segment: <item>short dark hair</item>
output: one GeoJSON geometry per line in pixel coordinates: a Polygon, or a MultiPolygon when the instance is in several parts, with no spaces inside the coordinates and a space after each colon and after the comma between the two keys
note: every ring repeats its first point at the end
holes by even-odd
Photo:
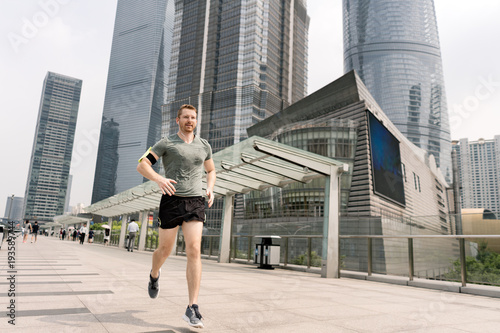
{"type": "Polygon", "coordinates": [[[197,109],[192,105],[188,104],[184,104],[179,108],[177,116],[179,118],[181,116],[183,108],[184,109],[194,110],[196,113],[197,115],[197,109]]]}

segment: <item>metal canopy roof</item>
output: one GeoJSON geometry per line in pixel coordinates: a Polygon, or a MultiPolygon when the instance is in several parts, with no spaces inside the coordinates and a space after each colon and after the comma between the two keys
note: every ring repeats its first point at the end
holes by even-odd
{"type": "MultiPolygon", "coordinates": [[[[290,183],[297,182],[305,183],[315,178],[331,174],[332,167],[343,167],[343,171],[347,171],[347,164],[309,152],[256,136],[254,136],[214,154],[213,155],[217,176],[214,192],[216,197],[232,195],[239,193],[246,193],[253,190],[262,190],[272,186],[283,186],[290,183]]],[[[110,217],[133,213],[145,210],[153,210],[158,208],[162,194],[155,182],[149,181],[135,187],[93,204],[85,208],[85,212],[110,217]]],[[[206,189],[206,179],[202,178],[203,188],[206,189]]]]}
{"type": "Polygon", "coordinates": [[[54,221],[53,224],[46,223],[45,226],[49,226],[66,225],[80,223],[84,223],[90,220],[92,218],[88,217],[89,218],[75,216],[73,215],[60,215],[54,217],[54,221]]]}

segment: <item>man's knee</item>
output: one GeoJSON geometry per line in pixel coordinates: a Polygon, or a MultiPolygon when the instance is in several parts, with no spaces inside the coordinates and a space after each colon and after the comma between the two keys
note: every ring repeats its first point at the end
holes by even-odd
{"type": "Polygon", "coordinates": [[[170,255],[171,250],[166,244],[164,245],[159,245],[155,252],[159,252],[158,253],[161,257],[166,258],[170,255]]]}
{"type": "Polygon", "coordinates": [[[200,242],[195,242],[191,244],[186,244],[186,255],[189,257],[187,258],[195,259],[201,257],[201,246],[200,242]]]}

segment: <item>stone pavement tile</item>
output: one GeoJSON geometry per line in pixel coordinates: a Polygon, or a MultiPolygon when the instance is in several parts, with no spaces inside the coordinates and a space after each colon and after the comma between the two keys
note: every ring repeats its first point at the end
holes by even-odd
{"type": "Polygon", "coordinates": [[[218,316],[218,321],[223,325],[236,330],[246,332],[258,332],[263,328],[271,326],[276,326],[307,322],[309,318],[289,312],[285,310],[264,309],[260,311],[249,311],[237,313],[230,313],[226,316],[218,316]]]}
{"type": "Polygon", "coordinates": [[[312,332],[317,333],[355,333],[359,331],[357,331],[345,328],[337,325],[337,323],[329,321],[314,323],[303,323],[286,325],[274,326],[265,327],[259,328],[258,333],[280,333],[284,332],[291,333],[308,333],[312,332]]]}
{"type": "Polygon", "coordinates": [[[464,333],[468,331],[464,330],[463,330],[459,328],[456,328],[443,325],[438,325],[440,326],[428,327],[423,326],[422,328],[413,330],[407,330],[401,332],[408,333],[464,333]]]}
{"type": "Polygon", "coordinates": [[[127,300],[127,301],[115,299],[111,297],[109,298],[100,298],[102,299],[87,297],[80,297],[81,301],[92,313],[96,314],[111,313],[117,311],[129,310],[152,309],[161,309],[174,307],[177,305],[168,300],[164,300],[159,298],[154,300],[149,298],[150,297],[140,299],[132,300],[127,300]]]}
{"type": "Polygon", "coordinates": [[[495,309],[500,310],[500,300],[497,298],[491,298],[483,296],[479,296],[466,294],[453,294],[457,297],[450,296],[449,299],[456,301],[460,300],[460,304],[466,304],[469,306],[473,306],[478,308],[495,309]]]}
{"type": "MultiPolygon", "coordinates": [[[[95,315],[108,332],[143,332],[154,331],[154,332],[171,330],[175,332],[201,332],[195,329],[191,329],[187,323],[182,319],[185,309],[180,307],[176,309],[170,309],[161,315],[155,314],[152,315],[148,312],[127,311],[95,315]]],[[[227,330],[229,328],[208,318],[204,318],[204,322],[209,330],[207,331],[217,332],[227,330]]],[[[205,333],[207,330],[203,330],[205,333]]]]}
{"type": "Polygon", "coordinates": [[[183,320],[182,317],[185,311],[185,307],[180,307],[171,310],[168,314],[147,317],[147,321],[151,324],[165,325],[173,327],[175,332],[211,332],[230,331],[235,332],[235,330],[229,327],[224,323],[220,321],[218,317],[212,317],[206,313],[203,309],[200,309],[203,316],[203,322],[205,326],[202,330],[195,328],[191,328],[188,323],[183,320]]]}
{"type": "Polygon", "coordinates": [[[498,333],[500,330],[500,321],[482,321],[484,322],[479,322],[467,324],[453,325],[449,325],[453,328],[459,329],[467,332],[494,333],[498,333]]]}
{"type": "Polygon", "coordinates": [[[24,327],[8,328],[4,329],[0,328],[1,332],[10,333],[10,332],[15,333],[55,333],[53,332],[62,333],[86,333],[90,332],[95,333],[109,333],[100,323],[87,323],[80,326],[71,325],[63,326],[59,325],[45,326],[39,326],[39,325],[28,327],[24,327]]]}
{"type": "Polygon", "coordinates": [[[293,293],[293,297],[285,298],[270,298],[261,300],[260,302],[268,304],[273,304],[280,307],[282,309],[293,309],[306,307],[323,306],[328,306],[339,305],[335,301],[335,299],[329,296],[324,296],[316,294],[301,294],[293,293]]]}
{"type": "MultiPolygon", "coordinates": [[[[85,307],[82,301],[76,297],[70,296],[72,297],[62,297],[57,299],[57,302],[48,302],[42,297],[38,297],[40,298],[33,302],[33,298],[29,299],[26,297],[21,297],[16,300],[16,310],[21,311],[30,310],[49,309],[53,309],[74,308],[85,307]]],[[[2,302],[1,304],[6,304],[2,302]]]]}
{"type": "Polygon", "coordinates": [[[216,317],[217,318],[223,316],[231,316],[236,313],[245,313],[253,311],[260,311],[264,310],[269,309],[269,305],[262,302],[239,301],[235,300],[236,301],[213,304],[208,303],[199,301],[200,309],[203,315],[206,316],[216,317]]]}
{"type": "Polygon", "coordinates": [[[406,303],[404,304],[400,304],[388,301],[383,302],[381,301],[375,301],[367,304],[360,303],[355,305],[356,307],[368,310],[374,310],[380,313],[392,314],[395,313],[411,313],[415,311],[415,304],[410,304],[406,303]]]}
{"type": "MultiPolygon", "coordinates": [[[[83,330],[81,332],[90,331],[86,329],[90,326],[97,328],[102,327],[93,314],[87,313],[83,313],[81,314],[51,315],[45,316],[20,316],[16,317],[16,321],[15,330],[18,332],[24,332],[25,329],[29,329],[38,328],[38,332],[64,332],[63,328],[79,328],[83,330]],[[54,331],[48,330],[48,327],[53,327],[58,326],[59,328],[54,331]]],[[[7,320],[0,320],[0,331],[4,333],[4,329],[8,329],[12,328],[12,325],[8,325],[7,320]]]]}
{"type": "Polygon", "coordinates": [[[417,310],[409,316],[411,319],[416,320],[423,326],[428,327],[432,327],[444,325],[450,326],[453,325],[460,325],[460,326],[469,324],[482,322],[483,320],[476,317],[472,315],[470,315],[469,311],[457,312],[447,312],[446,310],[442,310],[429,308],[427,311],[417,310]]]}
{"type": "Polygon", "coordinates": [[[324,306],[308,307],[304,307],[300,309],[292,309],[286,310],[292,313],[309,318],[308,322],[334,320],[339,319],[354,318],[374,316],[380,315],[380,312],[375,309],[368,310],[357,307],[338,305],[332,306],[324,306]]]}
{"type": "Polygon", "coordinates": [[[343,319],[333,321],[338,325],[345,328],[361,332],[400,332],[405,330],[418,329],[422,327],[422,323],[417,320],[411,319],[407,317],[396,316],[389,314],[382,314],[380,315],[343,319]]]}
{"type": "MultiPolygon", "coordinates": [[[[353,296],[352,297],[348,295],[339,295],[336,297],[332,297],[332,302],[336,303],[337,304],[342,304],[354,306],[363,305],[369,305],[373,304],[374,305],[381,302],[381,300],[377,298],[366,298],[358,296],[357,297],[353,296]]],[[[386,302],[388,301],[383,301],[386,302]]]]}

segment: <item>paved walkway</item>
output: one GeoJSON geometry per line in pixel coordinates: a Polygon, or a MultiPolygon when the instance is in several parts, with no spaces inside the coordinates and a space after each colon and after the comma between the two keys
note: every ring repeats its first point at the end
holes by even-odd
{"type": "MultiPolygon", "coordinates": [[[[345,278],[339,279],[323,279],[315,274],[282,270],[264,271],[250,265],[232,264],[221,264],[204,259],[202,285],[199,302],[205,325],[201,332],[500,332],[500,299],[490,298],[345,278]]],[[[40,237],[36,244],[18,242],[16,247],[15,302],[16,307],[15,328],[8,323],[9,317],[0,315],[0,332],[184,332],[201,331],[189,327],[181,318],[187,304],[187,289],[185,279],[185,257],[170,257],[162,269],[160,297],[155,300],[149,299],[146,288],[152,252],[127,252],[126,250],[94,244],[81,245],[77,242],[61,241],[55,238],[40,237]]],[[[4,243],[0,252],[0,306],[4,313],[12,297],[8,296],[9,285],[7,267],[7,244],[4,243]]]]}

